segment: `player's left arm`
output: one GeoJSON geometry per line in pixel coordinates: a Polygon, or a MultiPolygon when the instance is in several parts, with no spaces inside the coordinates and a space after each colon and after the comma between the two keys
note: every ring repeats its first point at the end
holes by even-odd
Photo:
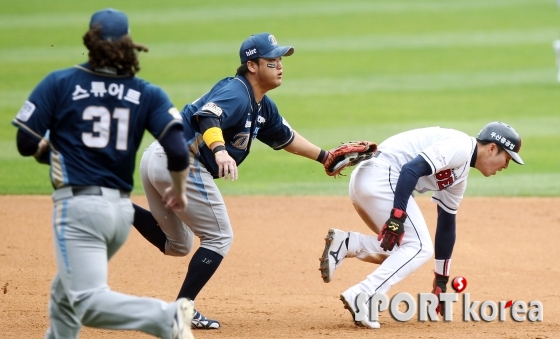
{"type": "Polygon", "coordinates": [[[284,149],[288,152],[308,158],[308,159],[320,161],[319,156],[322,152],[321,148],[315,145],[306,139],[294,130],[294,137],[291,143],[287,145],[284,149]]]}
{"type": "MultiPolygon", "coordinates": [[[[435,266],[433,286],[432,292],[439,298],[439,293],[446,293],[452,254],[456,238],[456,214],[453,214],[446,211],[438,205],[437,207],[438,215],[434,246],[435,254],[435,266]]],[[[440,303],[435,311],[441,314],[444,315],[443,303],[440,303]]]]}

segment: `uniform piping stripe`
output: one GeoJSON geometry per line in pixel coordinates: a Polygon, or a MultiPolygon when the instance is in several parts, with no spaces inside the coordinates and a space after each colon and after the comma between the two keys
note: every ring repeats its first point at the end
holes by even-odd
{"type": "Polygon", "coordinates": [[[190,177],[193,183],[204,199],[209,203],[210,203],[202,178],[200,174],[200,165],[198,159],[195,159],[193,163],[194,167],[189,173],[189,177],[190,177]]]}
{"type": "Polygon", "coordinates": [[[51,152],[51,180],[53,184],[56,188],[59,188],[67,184],[68,184],[68,177],[66,169],[64,163],[63,155],[58,152],[51,152]]]}
{"type": "Polygon", "coordinates": [[[14,118],[12,122],[18,126],[18,127],[23,129],[30,133],[31,134],[39,139],[42,139],[42,136],[37,133],[31,129],[27,126],[22,123],[18,120],[14,118]]]}
{"type": "Polygon", "coordinates": [[[435,164],[432,161],[424,152],[421,152],[421,155],[422,153],[424,159],[428,161],[432,169],[433,174],[435,174],[436,168],[435,164]]]}
{"type": "Polygon", "coordinates": [[[65,234],[67,226],[67,212],[68,204],[67,200],[63,200],[60,204],[57,204],[53,212],[53,226],[56,236],[57,243],[64,261],[66,271],[69,275],[71,272],[68,257],[66,243],[65,234]]]}
{"type": "Polygon", "coordinates": [[[292,129],[291,134],[291,136],[286,142],[279,146],[274,148],[274,150],[278,150],[282,149],[288,145],[294,140],[295,136],[295,135],[292,129]]]}
{"type": "Polygon", "coordinates": [[[182,124],[182,120],[178,119],[173,119],[175,120],[170,121],[165,127],[162,131],[157,138],[160,139],[165,135],[170,128],[172,126],[176,124],[182,124]]]}
{"type": "Polygon", "coordinates": [[[391,173],[392,165],[389,166],[388,175],[388,181],[391,189],[394,195],[395,192],[395,188],[394,190],[391,180],[391,173]]]}
{"type": "Polygon", "coordinates": [[[111,74],[102,72],[96,72],[86,68],[80,65],[75,65],[74,67],[91,74],[95,74],[95,75],[108,77],[113,78],[128,78],[132,76],[128,74],[124,75],[111,74]]]}
{"type": "Polygon", "coordinates": [[[416,234],[418,238],[420,244],[420,248],[417,252],[416,254],[415,254],[406,262],[397,269],[395,270],[393,274],[392,274],[384,281],[377,287],[375,291],[378,292],[376,291],[401,269],[404,267],[416,257],[422,251],[423,245],[419,236],[418,232],[415,227],[414,224],[410,218],[407,219],[409,219],[416,234]]]}
{"type": "MultiPolygon", "coordinates": [[[[406,217],[411,223],[414,230],[418,238],[420,246],[420,249],[406,262],[397,269],[395,270],[393,274],[392,274],[376,288],[375,292],[384,284],[391,278],[401,269],[405,266],[417,256],[422,251],[423,245],[421,239],[415,226],[410,217],[406,217]]],[[[389,184],[391,185],[391,189],[394,195],[394,193],[395,193],[390,180],[391,166],[389,168],[389,184]]]]}
{"type": "Polygon", "coordinates": [[[249,97],[249,101],[251,108],[251,112],[252,114],[254,110],[252,104],[253,101],[249,90],[246,84],[240,79],[236,77],[233,79],[240,81],[246,89],[247,93],[249,97]]]}
{"type": "Polygon", "coordinates": [[[449,210],[453,211],[457,211],[457,209],[450,208],[450,207],[443,203],[443,201],[439,199],[432,196],[432,199],[436,201],[442,205],[449,210]]]}

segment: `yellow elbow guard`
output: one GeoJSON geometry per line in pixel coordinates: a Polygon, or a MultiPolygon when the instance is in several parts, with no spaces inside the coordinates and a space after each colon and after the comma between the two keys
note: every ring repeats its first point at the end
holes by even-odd
{"type": "Polygon", "coordinates": [[[223,136],[222,131],[219,127],[210,127],[203,135],[203,140],[209,148],[211,144],[215,142],[221,142],[225,143],[223,136]]]}

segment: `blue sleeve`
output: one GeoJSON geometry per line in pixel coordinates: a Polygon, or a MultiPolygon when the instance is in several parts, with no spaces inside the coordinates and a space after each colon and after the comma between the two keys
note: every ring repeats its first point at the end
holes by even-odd
{"type": "Polygon", "coordinates": [[[250,107],[250,103],[246,93],[242,92],[240,87],[236,87],[232,84],[215,92],[212,92],[205,95],[197,102],[193,103],[196,110],[192,116],[191,121],[192,125],[198,125],[200,121],[196,121],[196,117],[209,117],[218,118],[219,122],[219,127],[223,130],[237,125],[244,116],[244,113],[247,112],[250,107]]]}
{"type": "Polygon", "coordinates": [[[187,168],[189,164],[189,154],[188,147],[183,135],[182,125],[173,125],[170,129],[159,141],[167,156],[168,171],[179,172],[187,168]]]}
{"type": "Polygon", "coordinates": [[[153,85],[149,85],[151,90],[151,98],[148,110],[148,116],[146,128],[157,140],[161,139],[170,129],[170,127],[177,124],[182,126],[182,120],[181,116],[170,100],[166,93],[160,88],[153,85]]]}
{"type": "MultiPolygon", "coordinates": [[[[32,136],[24,132],[23,130],[19,129],[17,133],[16,140],[18,151],[22,156],[32,156],[37,152],[38,148],[38,143],[36,139],[32,136]]],[[[50,164],[50,149],[47,149],[40,157],[36,159],[39,163],[46,164],[50,164]]]]}
{"type": "Polygon", "coordinates": [[[56,109],[57,93],[57,83],[55,74],[51,73],[40,82],[35,88],[16,116],[16,117],[11,123],[24,132],[35,138],[37,143],[51,126],[54,113],[56,109]]]}
{"type": "Polygon", "coordinates": [[[430,166],[424,158],[419,155],[415,158],[403,166],[399,176],[395,190],[395,194],[393,207],[405,211],[410,197],[420,177],[432,174],[432,170],[430,166]]]}
{"type": "Polygon", "coordinates": [[[37,139],[19,129],[17,133],[16,140],[18,151],[22,156],[30,156],[34,154],[38,149],[38,144],[37,139]]]}
{"type": "Polygon", "coordinates": [[[435,253],[435,260],[441,260],[450,259],[452,254],[456,238],[456,215],[448,213],[439,206],[437,207],[438,213],[437,228],[436,230],[434,247],[435,253]]]}
{"type": "Polygon", "coordinates": [[[259,129],[257,135],[258,140],[266,144],[275,150],[281,150],[290,144],[293,140],[295,135],[291,127],[283,117],[279,113],[275,103],[271,100],[263,100],[265,107],[262,108],[266,112],[264,124],[259,129]]]}

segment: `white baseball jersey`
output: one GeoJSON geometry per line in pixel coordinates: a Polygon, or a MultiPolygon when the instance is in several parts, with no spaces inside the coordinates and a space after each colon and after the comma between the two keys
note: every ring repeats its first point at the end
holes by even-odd
{"type": "Polygon", "coordinates": [[[394,165],[399,172],[405,164],[420,155],[428,162],[434,174],[429,176],[421,177],[414,189],[421,193],[429,191],[435,191],[432,198],[442,209],[449,213],[455,214],[465,191],[469,172],[471,159],[476,146],[476,139],[462,132],[456,130],[437,127],[430,127],[407,131],[390,137],[379,145],[378,150],[382,152],[382,158],[394,165]]]}

